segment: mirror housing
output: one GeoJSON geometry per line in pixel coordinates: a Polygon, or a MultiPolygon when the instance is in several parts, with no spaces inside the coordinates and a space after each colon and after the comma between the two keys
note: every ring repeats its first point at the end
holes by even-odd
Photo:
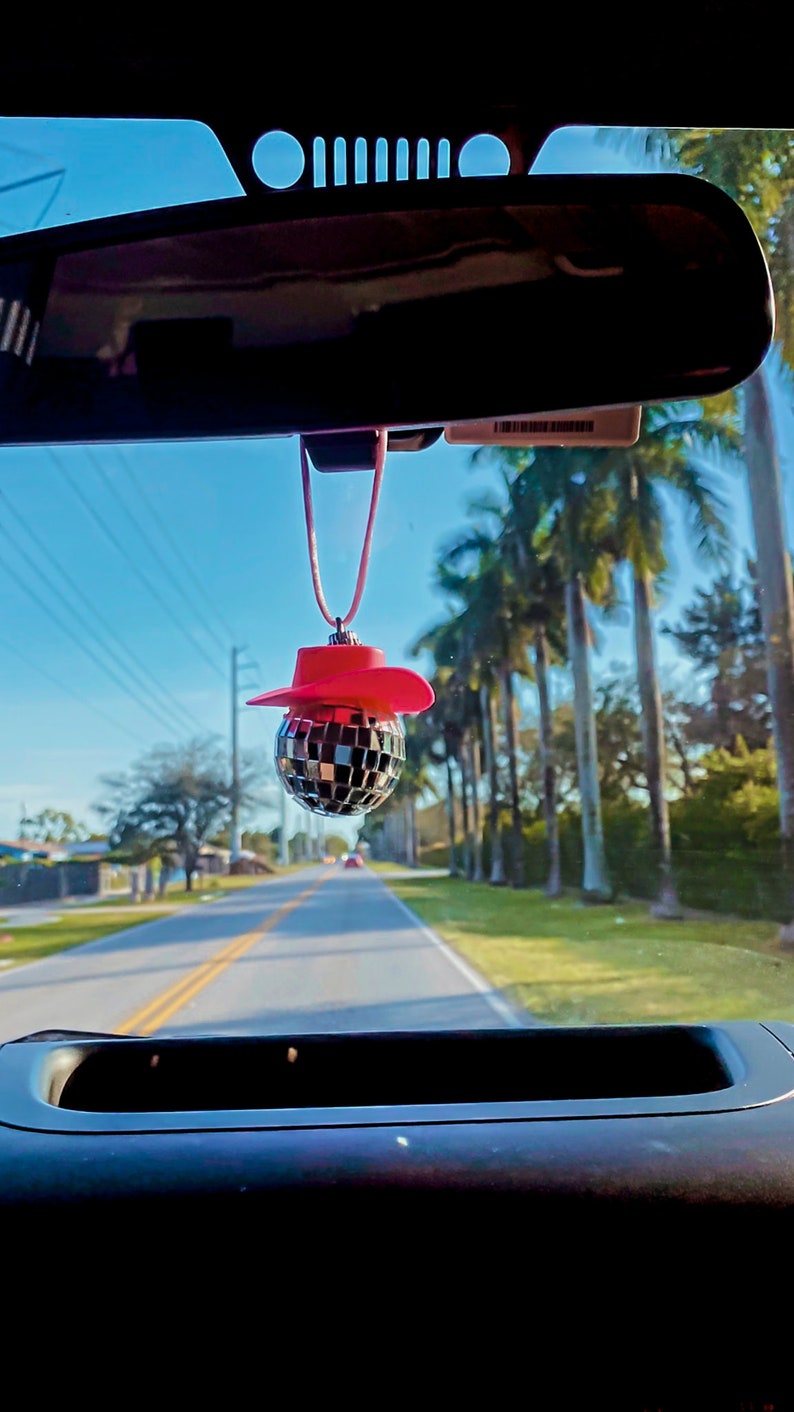
{"type": "Polygon", "coordinates": [[[63,227],[0,240],[0,444],[160,440],[348,432],[376,427],[419,430],[463,421],[702,396],[735,386],[759,366],[773,335],[773,298],[764,256],[744,214],[722,191],[691,176],[511,177],[355,187],[226,200],[63,227]]]}

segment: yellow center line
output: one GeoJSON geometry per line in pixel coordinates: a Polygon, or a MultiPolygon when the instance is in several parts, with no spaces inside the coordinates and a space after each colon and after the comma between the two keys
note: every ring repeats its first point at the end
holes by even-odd
{"type": "Polygon", "coordinates": [[[147,1037],[159,1029],[181,1008],[197,995],[237,959],[248,951],[265,935],[327,881],[330,874],[326,873],[316,882],[271,914],[263,924],[231,940],[210,959],[192,970],[126,1019],[115,1031],[121,1035],[133,1034],[147,1037]]]}

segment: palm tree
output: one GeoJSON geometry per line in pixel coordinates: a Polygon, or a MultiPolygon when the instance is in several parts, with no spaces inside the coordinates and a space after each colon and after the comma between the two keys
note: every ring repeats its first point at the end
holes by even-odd
{"type": "Polygon", "coordinates": [[[509,475],[502,467],[508,505],[499,508],[500,540],[514,563],[526,605],[525,610],[531,629],[535,681],[538,693],[539,729],[544,817],[549,864],[545,893],[552,897],[559,896],[562,890],[558,823],[554,728],[548,680],[550,660],[564,661],[564,585],[561,568],[548,538],[542,551],[537,544],[542,529],[546,508],[539,483],[530,475],[509,475]]]}
{"type": "Polygon", "coordinates": [[[437,797],[437,791],[430,771],[435,762],[434,747],[434,732],[423,716],[409,718],[406,727],[406,758],[400,778],[399,792],[406,818],[406,863],[414,869],[419,866],[419,845],[417,819],[417,802],[424,793],[437,797]]]}
{"type": "MultiPolygon", "coordinates": [[[[472,879],[475,883],[484,881],[483,860],[483,832],[482,815],[480,807],[480,786],[481,774],[480,751],[480,738],[478,729],[470,728],[467,733],[468,763],[471,781],[473,858],[472,879]]],[[[479,698],[477,697],[477,708],[479,711],[479,698]]]]}
{"type": "Polygon", "coordinates": [[[454,691],[448,691],[448,678],[442,673],[437,673],[432,680],[436,701],[432,709],[433,719],[438,723],[441,754],[446,774],[446,785],[445,802],[447,815],[449,848],[449,876],[455,878],[459,876],[457,845],[457,805],[454,770],[459,750],[460,732],[458,723],[455,718],[454,691]]]}
{"type": "MultiPolygon", "coordinates": [[[[483,532],[474,530],[448,548],[438,568],[438,581],[443,590],[471,610],[472,644],[481,662],[485,659],[499,686],[508,774],[512,841],[511,883],[515,887],[524,887],[523,831],[518,770],[518,735],[516,721],[514,679],[517,674],[527,676],[527,648],[529,629],[523,601],[514,575],[500,545],[483,532]],[[469,567],[462,570],[457,567],[461,562],[469,567]]],[[[495,754],[495,723],[491,713],[485,731],[493,758],[495,754]]]]}
{"type": "MultiPolygon", "coordinates": [[[[794,602],[779,457],[769,387],[769,363],[749,377],[743,388],[744,450],[757,558],[762,622],[766,646],[767,676],[775,746],[781,832],[785,866],[794,881],[794,602]]],[[[639,134],[643,153],[669,166],[702,176],[724,189],[742,206],[766,251],[775,291],[779,348],[790,371],[794,364],[794,139],[790,131],[769,132],[763,129],[693,130],[681,131],[661,129],[639,134]]],[[[794,940],[794,925],[782,934],[787,941],[794,940]]]]}
{"type": "Polygon", "coordinates": [[[548,896],[557,897],[562,893],[562,885],[557,800],[556,771],[553,718],[548,683],[549,655],[547,626],[541,622],[537,622],[534,628],[534,663],[539,705],[539,736],[542,778],[544,816],[549,863],[549,870],[545,889],[548,896]]]}
{"type": "Polygon", "coordinates": [[[781,834],[788,875],[794,879],[794,594],[792,590],[791,560],[786,545],[786,530],[781,476],[767,383],[763,371],[759,370],[747,382],[744,389],[745,421],[744,445],[758,568],[760,606],[766,649],[767,676],[777,767],[781,834]]]}
{"type": "Polygon", "coordinates": [[[670,405],[645,409],[641,439],[635,446],[613,450],[604,462],[616,492],[615,532],[617,553],[632,566],[634,635],[646,777],[650,807],[651,832],[661,871],[655,913],[670,918],[680,915],[673,875],[669,814],[666,793],[666,754],[661,690],[657,674],[652,612],[655,581],[667,566],[665,554],[665,518],[658,487],[665,485],[677,492],[684,505],[700,551],[717,558],[725,554],[727,535],[717,499],[704,481],[699,464],[710,447],[735,452],[738,438],[730,409],[707,416],[690,406],[670,405]]]}
{"type": "Polygon", "coordinates": [[[456,794],[453,767],[460,755],[460,734],[457,669],[456,665],[460,658],[462,637],[459,623],[453,618],[443,622],[421,636],[410,648],[414,657],[428,651],[434,659],[435,669],[432,682],[436,696],[435,705],[421,717],[424,730],[435,736],[436,746],[434,753],[435,763],[443,763],[446,773],[446,793],[445,798],[448,826],[449,848],[449,876],[458,877],[457,845],[456,794]]]}
{"type": "Polygon", "coordinates": [[[486,775],[488,783],[489,823],[491,858],[489,880],[490,886],[504,886],[506,882],[503,843],[500,822],[500,801],[497,760],[498,747],[497,742],[498,732],[495,701],[495,688],[493,678],[488,679],[483,675],[480,680],[479,693],[486,775]]]}
{"type": "MultiPolygon", "coordinates": [[[[470,746],[475,761],[479,756],[479,738],[481,734],[488,790],[488,805],[491,851],[490,884],[500,886],[505,884],[504,853],[500,822],[500,804],[497,767],[498,739],[495,698],[498,682],[489,623],[479,594],[476,575],[462,575],[438,567],[439,582],[448,596],[456,600],[457,612],[421,636],[412,646],[414,656],[429,650],[444,679],[442,694],[446,700],[451,677],[454,673],[459,690],[468,691],[464,712],[470,746]]],[[[482,844],[481,821],[478,808],[474,818],[474,876],[478,880],[482,867],[482,844]]],[[[474,810],[477,799],[479,768],[474,763],[471,772],[474,810]]]]}
{"type": "MultiPolygon", "coordinates": [[[[603,472],[603,460],[589,451],[552,449],[528,450],[497,448],[492,454],[509,474],[511,470],[517,483],[522,481],[526,504],[522,523],[534,525],[532,546],[542,559],[554,560],[555,572],[564,583],[569,659],[573,676],[576,743],[584,857],[583,888],[584,897],[592,901],[609,900],[611,893],[604,846],[595,724],[589,661],[591,634],[587,616],[587,601],[606,607],[614,601],[612,570],[615,555],[613,528],[615,496],[603,472]]],[[[510,501],[516,520],[516,533],[520,536],[522,494],[517,484],[510,501]]]]}

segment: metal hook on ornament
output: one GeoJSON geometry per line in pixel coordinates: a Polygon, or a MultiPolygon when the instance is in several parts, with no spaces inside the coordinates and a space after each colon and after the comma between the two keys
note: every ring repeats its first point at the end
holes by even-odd
{"type": "Polygon", "coordinates": [[[329,645],[334,646],[342,646],[361,645],[361,640],[356,633],[345,629],[342,619],[337,616],[336,621],[336,631],[329,636],[329,645]]]}

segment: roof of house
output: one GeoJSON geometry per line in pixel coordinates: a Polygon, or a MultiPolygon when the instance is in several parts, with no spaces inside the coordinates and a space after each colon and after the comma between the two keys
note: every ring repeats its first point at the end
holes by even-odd
{"type": "Polygon", "coordinates": [[[27,839],[5,840],[0,838],[0,848],[17,851],[34,855],[45,855],[49,857],[67,858],[70,846],[61,842],[27,839]]]}

